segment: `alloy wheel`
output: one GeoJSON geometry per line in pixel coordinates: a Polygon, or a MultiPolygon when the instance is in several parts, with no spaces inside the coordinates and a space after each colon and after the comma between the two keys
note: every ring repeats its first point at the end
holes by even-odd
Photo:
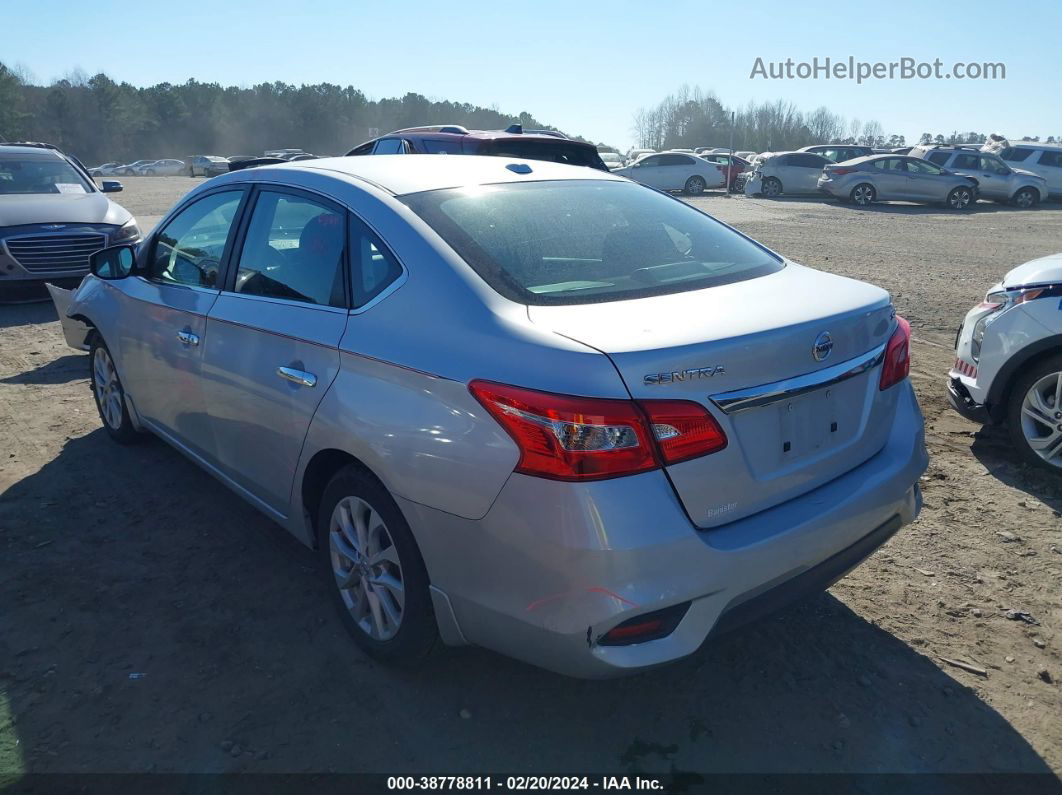
{"type": "Polygon", "coordinates": [[[1029,448],[1043,460],[1054,467],[1062,468],[1062,371],[1047,374],[1034,383],[1027,392],[1021,406],[1021,430],[1029,448]]]}
{"type": "Polygon", "coordinates": [[[972,202],[972,194],[969,189],[961,188],[957,188],[950,193],[948,199],[949,206],[955,209],[964,209],[972,202]]]}
{"type": "Polygon", "coordinates": [[[122,404],[122,389],[113,362],[106,349],[101,346],[96,348],[93,360],[94,384],[95,394],[101,415],[110,428],[116,431],[121,428],[123,415],[122,404]]]}
{"type": "Polygon", "coordinates": [[[405,603],[404,579],[397,549],[381,515],[363,499],[351,496],[341,500],[333,511],[329,528],[330,557],[333,574],[344,604],[359,628],[375,641],[388,641],[396,635],[402,623],[405,603]]]}
{"type": "Polygon", "coordinates": [[[863,184],[856,187],[852,192],[852,200],[858,205],[864,206],[873,202],[874,198],[874,191],[871,186],[863,184]]]}
{"type": "Polygon", "coordinates": [[[1024,209],[1030,208],[1034,203],[1034,197],[1032,191],[1027,189],[1023,189],[1015,196],[1014,200],[1017,207],[1024,209]]]}

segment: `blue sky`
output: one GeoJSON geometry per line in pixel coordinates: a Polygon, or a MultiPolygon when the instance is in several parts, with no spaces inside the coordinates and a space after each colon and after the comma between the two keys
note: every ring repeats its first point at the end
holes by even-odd
{"type": "Polygon", "coordinates": [[[916,138],[921,132],[996,131],[1012,137],[1062,135],[1062,104],[1059,100],[1059,33],[1062,29],[1062,4],[1054,0],[905,4],[892,11],[851,2],[651,3],[503,2],[416,0],[397,3],[350,0],[214,0],[183,0],[179,3],[36,0],[14,3],[2,13],[8,33],[0,50],[0,61],[26,69],[37,82],[49,82],[77,69],[140,85],[194,79],[240,85],[269,81],[352,84],[374,98],[417,92],[433,98],[465,101],[514,113],[524,110],[565,130],[624,147],[633,144],[632,118],[637,108],[651,106],[684,84],[714,91],[725,105],[784,98],[806,111],[823,104],[848,118],[877,119],[885,131],[916,138]],[[1005,62],[1006,80],[876,80],[860,84],[842,79],[750,80],[756,57],[771,61],[849,58],[868,62],[941,59],[947,72],[955,62],[1005,62]]]}

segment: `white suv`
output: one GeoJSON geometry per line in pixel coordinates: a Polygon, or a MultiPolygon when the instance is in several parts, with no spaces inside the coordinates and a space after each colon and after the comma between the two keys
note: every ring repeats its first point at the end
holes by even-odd
{"type": "Polygon", "coordinates": [[[1005,424],[1018,451],[1028,462],[1062,473],[1062,252],[1025,263],[1006,274],[1002,281],[990,289],[984,301],[969,311],[956,338],[956,361],[949,374],[948,396],[954,408],[975,422],[1005,424]]]}

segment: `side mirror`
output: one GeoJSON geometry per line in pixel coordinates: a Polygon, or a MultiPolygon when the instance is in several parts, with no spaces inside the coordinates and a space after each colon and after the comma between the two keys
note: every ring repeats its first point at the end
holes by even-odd
{"type": "Polygon", "coordinates": [[[121,182],[116,180],[103,180],[101,189],[102,193],[119,192],[123,191],[123,186],[121,182]]]}
{"type": "Polygon", "coordinates": [[[941,174],[944,175],[948,176],[952,175],[952,173],[949,169],[941,168],[941,174]]]}
{"type": "Polygon", "coordinates": [[[95,252],[89,257],[90,273],[101,279],[108,280],[116,280],[128,277],[133,271],[135,260],[135,246],[128,244],[112,246],[95,252]]]}

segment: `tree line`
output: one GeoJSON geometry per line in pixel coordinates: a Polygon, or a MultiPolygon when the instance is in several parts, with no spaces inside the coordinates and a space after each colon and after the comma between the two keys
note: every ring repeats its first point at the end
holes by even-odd
{"type": "Polygon", "coordinates": [[[465,103],[432,100],[411,92],[400,98],[369,99],[360,89],[327,83],[297,86],[276,81],[242,88],[190,80],[181,84],[162,83],[146,87],[116,82],[103,73],[90,77],[78,72],[45,86],[37,84],[0,64],[0,140],[31,140],[51,142],[89,164],[111,161],[127,162],[142,158],[182,158],[191,154],[256,155],[273,148],[301,148],[316,154],[342,154],[367,139],[402,127],[447,123],[459,124],[470,128],[497,129],[518,122],[529,128],[550,128],[525,111],[511,116],[499,110],[465,103]]]}
{"type": "MultiPolygon", "coordinates": [[[[655,106],[638,110],[633,117],[633,131],[639,147],[659,150],[702,146],[729,147],[733,128],[734,149],[756,151],[791,151],[807,145],[829,143],[858,144],[879,148],[895,148],[909,145],[902,134],[886,134],[877,120],[847,119],[823,106],[805,113],[791,103],[782,100],[749,104],[742,108],[730,108],[723,105],[714,93],[684,86],[655,106]]],[[[983,133],[960,133],[956,131],[949,135],[922,133],[918,144],[983,144],[988,137],[983,133]]],[[[1062,142],[1062,136],[1047,136],[1045,143],[1062,142]]],[[[1021,140],[1038,141],[1039,137],[1027,137],[1021,140]]]]}

